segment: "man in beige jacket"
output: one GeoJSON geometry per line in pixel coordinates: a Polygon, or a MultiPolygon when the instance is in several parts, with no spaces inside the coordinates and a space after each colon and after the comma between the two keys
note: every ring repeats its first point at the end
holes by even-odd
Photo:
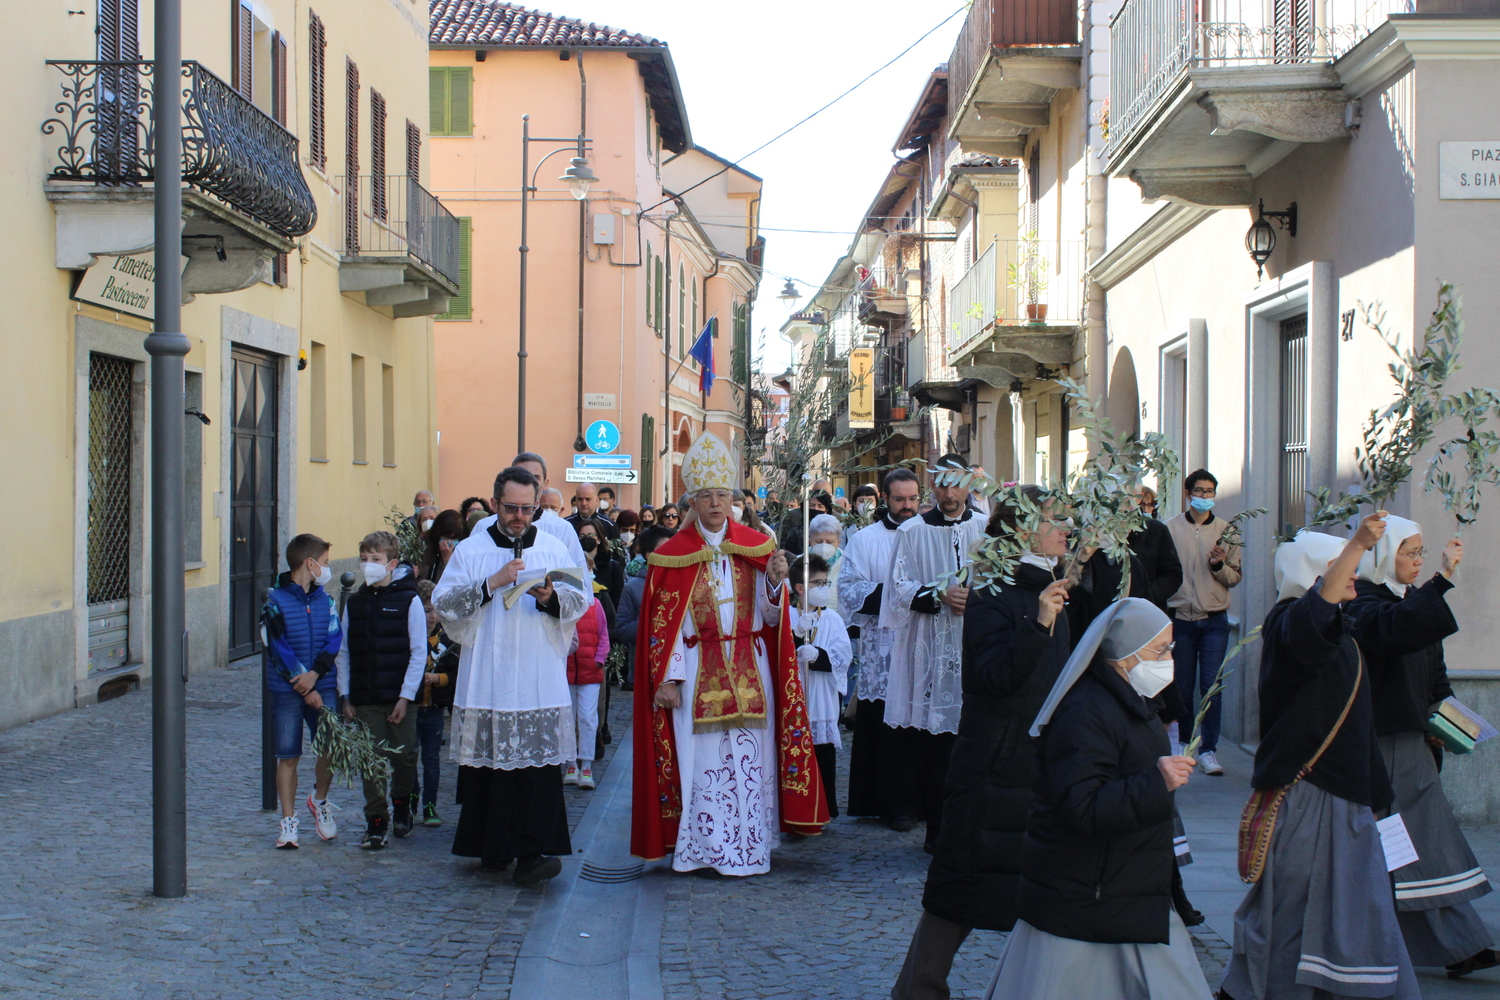
{"type": "MultiPolygon", "coordinates": [[[[1183,585],[1167,602],[1172,617],[1176,682],[1186,709],[1178,724],[1178,740],[1189,740],[1200,697],[1209,690],[1225,657],[1229,632],[1228,611],[1230,604],[1229,589],[1241,581],[1241,552],[1239,546],[1219,544],[1227,522],[1213,513],[1218,480],[1204,468],[1188,474],[1184,481],[1184,512],[1166,522],[1183,569],[1183,585]]],[[[1206,775],[1222,776],[1223,770],[1216,757],[1221,713],[1220,698],[1215,696],[1203,720],[1198,760],[1206,775]]]]}

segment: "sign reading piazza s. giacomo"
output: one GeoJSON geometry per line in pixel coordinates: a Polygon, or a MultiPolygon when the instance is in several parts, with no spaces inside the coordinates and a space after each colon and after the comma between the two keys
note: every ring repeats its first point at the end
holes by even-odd
{"type": "Polygon", "coordinates": [[[1500,140],[1488,141],[1448,141],[1439,143],[1439,200],[1500,199],[1500,140]]]}
{"type": "MultiPolygon", "coordinates": [[[[96,255],[95,261],[84,273],[72,298],[78,301],[88,302],[104,308],[150,320],[154,319],[156,264],[154,250],[150,249],[133,253],[113,255],[104,254],[96,255]]],[[[182,261],[184,266],[187,258],[183,257],[182,261]]]]}

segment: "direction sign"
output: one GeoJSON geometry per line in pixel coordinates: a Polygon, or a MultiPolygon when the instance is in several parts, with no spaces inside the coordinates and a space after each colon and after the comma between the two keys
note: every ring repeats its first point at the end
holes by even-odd
{"type": "Polygon", "coordinates": [[[587,429],[585,437],[587,445],[592,452],[599,454],[607,454],[615,451],[620,443],[620,430],[613,422],[606,420],[597,420],[590,424],[587,429]]]}
{"type": "Polygon", "coordinates": [[[638,482],[639,475],[637,470],[632,468],[628,469],[567,468],[565,472],[565,481],[571,483],[587,482],[602,483],[634,484],[638,482]]]}
{"type": "Polygon", "coordinates": [[[768,490],[766,486],[762,486],[757,489],[757,494],[758,498],[764,500],[768,494],[768,490]]]}
{"type": "Polygon", "coordinates": [[[591,454],[575,454],[574,463],[574,468],[586,469],[615,468],[629,468],[632,464],[632,456],[624,454],[596,455],[591,454]]]}

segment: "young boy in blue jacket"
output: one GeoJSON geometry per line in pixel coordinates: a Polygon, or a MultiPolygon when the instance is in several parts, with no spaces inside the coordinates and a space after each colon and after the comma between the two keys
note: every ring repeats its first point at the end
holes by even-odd
{"type": "MultiPolygon", "coordinates": [[[[276,782],[281,812],[277,849],[298,849],[299,824],[296,814],[298,765],[302,750],[302,726],[315,738],[322,706],[335,707],[337,700],[337,677],[334,666],[343,638],[336,604],[323,587],[332,579],[328,563],[330,544],[313,534],[299,534],[290,541],[285,552],[289,571],[281,575],[262,612],[265,647],[265,682],[272,699],[274,753],[277,760],[276,782]]],[[[315,789],[305,800],[319,838],[330,841],[337,833],[337,824],[327,798],[332,778],[328,758],[318,757],[315,770],[315,789]]]]}

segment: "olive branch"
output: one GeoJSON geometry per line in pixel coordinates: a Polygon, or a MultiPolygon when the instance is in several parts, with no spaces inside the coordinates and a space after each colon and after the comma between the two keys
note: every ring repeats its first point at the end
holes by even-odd
{"type": "Polygon", "coordinates": [[[325,705],[320,710],[319,722],[312,743],[313,749],[317,756],[327,759],[333,776],[343,779],[345,787],[352,788],[356,778],[379,782],[388,789],[392,773],[392,764],[386,755],[398,752],[404,747],[391,748],[384,740],[375,740],[368,726],[358,720],[345,719],[325,705]]]}

